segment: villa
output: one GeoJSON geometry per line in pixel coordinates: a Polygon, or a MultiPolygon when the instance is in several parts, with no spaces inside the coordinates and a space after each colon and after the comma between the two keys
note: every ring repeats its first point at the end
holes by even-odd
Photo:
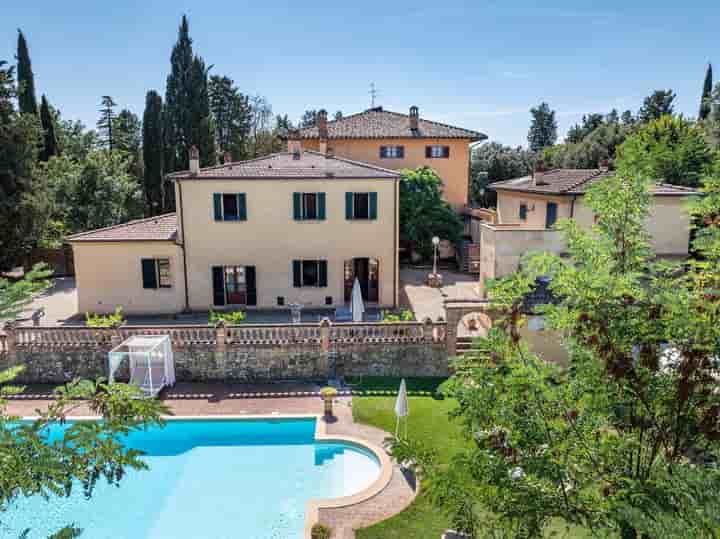
{"type": "Polygon", "coordinates": [[[197,149],[191,149],[190,170],[168,175],[175,187],[176,212],[82,233],[67,238],[74,250],[79,312],[108,313],[120,305],[127,314],[152,314],[204,311],[214,308],[284,308],[296,302],[306,307],[337,307],[348,303],[355,278],[359,281],[365,302],[380,307],[395,307],[398,302],[398,172],[330,154],[326,148],[322,152],[303,149],[298,139],[288,142],[288,151],[244,162],[227,162],[218,166],[200,169],[197,149]]]}
{"type": "Polygon", "coordinates": [[[443,193],[446,201],[457,211],[463,211],[468,204],[469,190],[469,160],[470,144],[487,139],[485,134],[421,118],[418,106],[411,106],[408,114],[388,111],[378,107],[328,122],[326,110],[319,110],[316,126],[298,130],[303,148],[324,153],[327,149],[336,155],[396,170],[426,166],[435,170],[444,183],[443,193]]]}

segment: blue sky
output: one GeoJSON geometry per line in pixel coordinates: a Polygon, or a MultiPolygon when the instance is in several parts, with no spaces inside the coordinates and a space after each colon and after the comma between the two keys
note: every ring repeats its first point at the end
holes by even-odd
{"type": "Polygon", "coordinates": [[[422,2],[365,0],[361,2],[231,1],[202,2],[145,0],[45,2],[12,2],[4,6],[0,26],[0,59],[14,60],[17,27],[22,28],[29,43],[38,92],[43,93],[67,116],[94,126],[100,95],[111,94],[119,104],[141,115],[147,89],[163,90],[180,16],[187,13],[196,51],[214,66],[212,73],[230,75],[244,92],[265,94],[276,113],[287,113],[295,121],[307,107],[356,112],[369,107],[369,83],[374,81],[379,91],[378,103],[391,110],[405,111],[416,103],[423,117],[478,130],[505,144],[525,145],[530,108],[545,99],[556,111],[561,135],[586,112],[606,112],[613,108],[638,110],[643,97],[655,89],[672,88],[678,93],[677,109],[687,115],[695,116],[706,63],[716,61],[716,79],[720,80],[720,3],[709,1],[626,0],[543,2],[514,1],[422,2]]]}

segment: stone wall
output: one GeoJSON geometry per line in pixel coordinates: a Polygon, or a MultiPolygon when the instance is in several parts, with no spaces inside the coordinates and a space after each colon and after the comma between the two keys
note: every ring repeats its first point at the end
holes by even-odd
{"type": "MultiPolygon", "coordinates": [[[[177,381],[219,381],[324,380],[334,376],[384,375],[391,376],[443,376],[448,374],[447,350],[443,344],[386,344],[351,344],[335,347],[327,354],[318,346],[312,344],[228,346],[224,352],[219,352],[212,346],[194,346],[173,351],[177,381]]],[[[62,383],[77,378],[108,377],[108,349],[96,348],[92,350],[83,349],[65,350],[18,350],[14,361],[0,355],[0,369],[22,364],[26,368],[16,380],[20,383],[62,383]]],[[[127,365],[121,365],[117,377],[120,381],[128,378],[127,365]]]]}

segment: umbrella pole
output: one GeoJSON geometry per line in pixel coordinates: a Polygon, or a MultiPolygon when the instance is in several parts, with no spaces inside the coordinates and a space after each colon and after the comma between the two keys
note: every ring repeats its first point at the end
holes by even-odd
{"type": "Polygon", "coordinates": [[[395,437],[398,438],[399,429],[400,425],[400,418],[398,415],[396,421],[396,426],[395,437]]]}

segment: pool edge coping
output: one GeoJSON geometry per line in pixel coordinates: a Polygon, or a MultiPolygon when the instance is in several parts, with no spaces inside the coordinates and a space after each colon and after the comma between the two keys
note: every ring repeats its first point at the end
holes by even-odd
{"type": "MultiPolygon", "coordinates": [[[[377,459],[380,465],[380,473],[377,479],[366,488],[352,495],[333,498],[310,499],[306,502],[305,517],[304,539],[312,539],[311,534],[312,527],[319,522],[319,514],[321,509],[328,509],[346,507],[362,503],[378,495],[387,487],[391,480],[393,471],[393,464],[387,452],[373,443],[360,438],[338,434],[330,434],[326,431],[328,425],[323,414],[252,414],[236,415],[195,415],[191,416],[181,415],[161,416],[164,421],[183,420],[201,420],[296,419],[316,419],[314,439],[318,441],[327,442],[344,442],[357,445],[370,451],[377,459]]],[[[101,416],[73,416],[69,419],[74,421],[93,420],[101,419],[101,416]]],[[[20,420],[37,420],[41,416],[22,416],[20,420]]]]}

